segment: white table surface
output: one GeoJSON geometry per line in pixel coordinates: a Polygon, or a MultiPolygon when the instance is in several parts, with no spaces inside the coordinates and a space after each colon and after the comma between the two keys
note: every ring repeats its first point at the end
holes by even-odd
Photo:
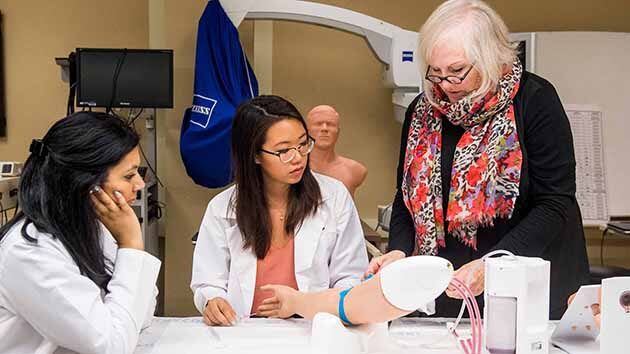
{"type": "MultiPolygon", "coordinates": [[[[135,354],[193,354],[272,353],[309,353],[310,346],[311,321],[300,319],[281,320],[269,319],[243,319],[233,327],[210,327],[204,324],[200,317],[178,318],[156,317],[149,328],[145,329],[141,334],[135,354]]],[[[389,328],[389,338],[399,349],[393,352],[388,350],[388,354],[402,353],[407,354],[447,354],[460,353],[453,338],[447,335],[445,322],[449,319],[405,318],[394,321],[389,328]]],[[[461,335],[467,333],[469,327],[463,323],[457,328],[461,335]]],[[[564,354],[560,349],[552,348],[549,354],[564,354]]]]}

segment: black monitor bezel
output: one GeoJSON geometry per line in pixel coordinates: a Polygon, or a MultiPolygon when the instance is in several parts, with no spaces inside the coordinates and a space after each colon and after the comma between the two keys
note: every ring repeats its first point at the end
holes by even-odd
{"type": "Polygon", "coordinates": [[[94,108],[99,107],[120,108],[173,108],[173,97],[174,93],[173,86],[173,49],[138,49],[116,48],[76,48],[76,107],[94,108]],[[165,53],[169,54],[169,79],[170,83],[169,88],[169,96],[168,100],[169,104],[163,105],[141,105],[137,104],[121,105],[120,102],[114,102],[110,107],[109,104],[103,104],[99,103],[92,105],[86,103],[82,103],[83,99],[81,89],[81,79],[80,75],[81,65],[81,54],[88,52],[92,53],[95,52],[120,53],[126,52],[129,53],[165,53]]]}

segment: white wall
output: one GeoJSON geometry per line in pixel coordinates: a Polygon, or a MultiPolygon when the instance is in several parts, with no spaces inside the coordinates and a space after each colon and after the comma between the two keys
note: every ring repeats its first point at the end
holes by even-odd
{"type": "Polygon", "coordinates": [[[603,111],[603,131],[604,155],[608,200],[608,215],[630,215],[630,189],[628,185],[630,174],[630,33],[598,32],[538,32],[536,39],[536,73],[553,83],[559,94],[563,104],[590,104],[600,106],[603,111]]]}

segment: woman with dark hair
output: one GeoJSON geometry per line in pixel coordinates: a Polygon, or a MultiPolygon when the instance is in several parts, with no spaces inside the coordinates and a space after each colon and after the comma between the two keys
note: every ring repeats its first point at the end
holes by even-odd
{"type": "Polygon", "coordinates": [[[261,290],[261,285],[278,284],[305,291],[323,290],[332,287],[349,287],[359,283],[367,262],[367,255],[359,217],[351,197],[342,183],[334,179],[313,173],[309,170],[308,155],[313,149],[314,140],[308,135],[304,119],[291,103],[278,96],[259,96],[241,105],[237,110],[232,129],[232,151],[235,175],[235,184],[212,199],[203,218],[194,255],[191,287],[194,293],[194,303],[209,325],[231,325],[239,318],[252,315],[268,317],[278,316],[279,303],[268,301],[272,294],[261,290]]]}
{"type": "Polygon", "coordinates": [[[140,160],[138,152],[139,136],[116,117],[102,113],[81,112],[62,119],[55,123],[41,140],[33,140],[22,174],[18,193],[20,210],[11,221],[0,229],[0,353],[52,353],[57,351],[86,353],[133,353],[141,327],[152,315],[155,304],[155,282],[160,266],[160,261],[145,252],[140,226],[136,215],[128,204],[134,200],[136,192],[145,185],[137,170],[140,160]]]}

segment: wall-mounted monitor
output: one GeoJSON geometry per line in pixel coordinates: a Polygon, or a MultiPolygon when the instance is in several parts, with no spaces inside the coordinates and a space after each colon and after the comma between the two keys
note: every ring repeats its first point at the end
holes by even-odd
{"type": "Polygon", "coordinates": [[[157,108],[173,108],[173,50],[131,49],[76,48],[77,107],[134,107],[157,108]]]}

